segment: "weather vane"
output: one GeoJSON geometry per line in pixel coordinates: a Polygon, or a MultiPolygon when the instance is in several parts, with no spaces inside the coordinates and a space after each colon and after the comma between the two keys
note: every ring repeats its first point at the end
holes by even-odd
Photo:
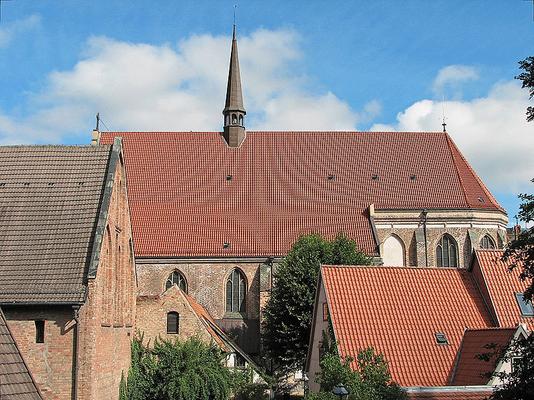
{"type": "Polygon", "coordinates": [[[235,27],[236,23],[236,14],[237,4],[234,4],[233,9],[234,7],[233,14],[233,24],[235,27]]]}
{"type": "Polygon", "coordinates": [[[8,1],[12,1],[10,0],[0,0],[0,23],[2,19],[2,3],[8,1]]]}

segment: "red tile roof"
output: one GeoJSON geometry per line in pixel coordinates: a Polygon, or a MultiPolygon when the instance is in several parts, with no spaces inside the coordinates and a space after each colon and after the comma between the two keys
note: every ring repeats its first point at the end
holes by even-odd
{"type": "Polygon", "coordinates": [[[228,148],[219,132],[107,132],[102,134],[102,144],[111,143],[114,137],[123,137],[135,247],[137,257],[177,256],[259,256],[284,255],[299,235],[314,232],[332,236],[341,231],[355,239],[363,250],[372,255],[377,251],[366,209],[372,202],[377,209],[404,209],[437,208],[502,210],[462,156],[447,134],[439,132],[250,132],[240,148],[228,148]],[[227,248],[222,247],[225,242],[231,245],[227,248]]]}
{"type": "Polygon", "coordinates": [[[223,350],[228,351],[228,347],[225,342],[221,336],[221,332],[214,329],[214,326],[216,326],[215,322],[207,310],[200,304],[194,298],[176,287],[177,289],[181,291],[191,307],[193,311],[204,325],[207,331],[213,339],[223,350]]]}
{"type": "Polygon", "coordinates": [[[459,386],[468,385],[486,385],[489,381],[495,369],[498,358],[508,347],[517,329],[518,328],[487,328],[485,329],[473,329],[466,330],[461,344],[454,374],[450,384],[459,386]],[[490,360],[481,360],[478,356],[484,354],[491,354],[490,360]]]}
{"type": "Polygon", "coordinates": [[[526,324],[529,330],[534,330],[534,317],[522,317],[519,306],[517,302],[515,294],[524,292],[528,284],[518,278],[521,270],[520,266],[511,271],[509,270],[510,262],[503,262],[501,258],[503,254],[503,250],[476,250],[473,265],[474,273],[478,267],[481,273],[484,285],[490,298],[490,307],[492,307],[497,318],[499,326],[505,327],[514,326],[521,322],[526,324]]]}
{"type": "Polygon", "coordinates": [[[455,360],[465,328],[488,328],[493,323],[470,273],[465,270],[450,268],[363,267],[342,267],[324,266],[321,271],[335,333],[341,356],[356,355],[361,349],[371,346],[384,355],[388,362],[393,379],[402,386],[440,386],[449,384],[455,360]],[[437,332],[446,334],[448,345],[437,344],[435,336],[437,332]]]}

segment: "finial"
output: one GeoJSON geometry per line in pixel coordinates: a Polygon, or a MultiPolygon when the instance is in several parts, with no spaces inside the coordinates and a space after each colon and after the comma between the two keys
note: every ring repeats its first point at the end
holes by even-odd
{"type": "Polygon", "coordinates": [[[233,17],[233,40],[237,39],[236,38],[236,14],[237,4],[234,4],[233,17]]]}
{"type": "Polygon", "coordinates": [[[446,121],[445,112],[444,104],[445,100],[444,99],[444,95],[442,98],[442,124],[441,124],[443,128],[443,132],[446,132],[446,125],[447,125],[445,121],[446,121]]]}
{"type": "Polygon", "coordinates": [[[97,112],[96,117],[96,126],[95,130],[98,131],[99,131],[99,125],[100,121],[99,112],[97,112]]]}

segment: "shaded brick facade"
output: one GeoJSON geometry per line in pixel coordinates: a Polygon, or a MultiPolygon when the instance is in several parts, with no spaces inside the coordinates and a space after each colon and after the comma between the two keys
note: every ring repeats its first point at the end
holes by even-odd
{"type": "MultiPolygon", "coordinates": [[[[259,262],[171,262],[154,263],[147,260],[142,260],[136,264],[139,288],[137,301],[138,307],[137,328],[152,337],[158,336],[158,332],[155,326],[164,327],[163,323],[166,317],[167,309],[157,298],[164,292],[167,279],[173,271],[179,271],[186,280],[187,292],[206,308],[209,313],[227,334],[236,340],[245,351],[255,353],[259,352],[260,296],[265,303],[265,297],[270,291],[270,264],[259,262]],[[225,286],[228,278],[234,269],[241,271],[245,276],[247,289],[245,299],[246,307],[243,313],[229,313],[225,308],[225,286]],[[145,322],[143,315],[152,322],[145,322]]],[[[165,335],[164,329],[160,329],[160,333],[165,335]]]]}

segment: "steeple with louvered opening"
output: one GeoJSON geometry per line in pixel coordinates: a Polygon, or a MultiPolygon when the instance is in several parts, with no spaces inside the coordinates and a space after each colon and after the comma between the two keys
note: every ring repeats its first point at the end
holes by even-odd
{"type": "Polygon", "coordinates": [[[223,135],[229,147],[239,147],[245,138],[246,134],[244,123],[244,119],[246,112],[243,105],[243,101],[240,74],[238,54],[236,34],[236,26],[234,25],[228,78],[225,107],[223,111],[224,119],[224,130],[223,135]]]}

